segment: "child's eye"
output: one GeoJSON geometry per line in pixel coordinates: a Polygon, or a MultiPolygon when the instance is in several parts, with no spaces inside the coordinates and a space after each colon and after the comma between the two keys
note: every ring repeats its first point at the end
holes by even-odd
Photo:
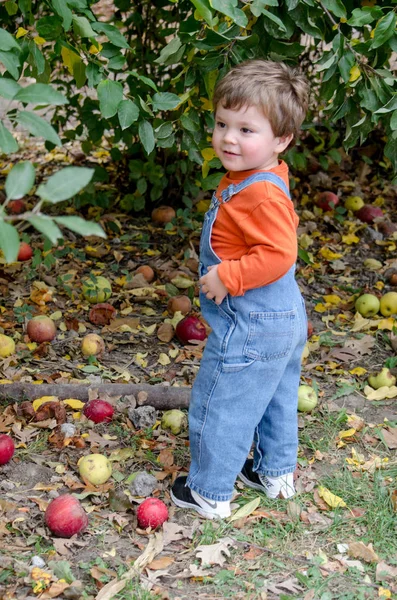
{"type": "Polygon", "coordinates": [[[225,127],[225,123],[218,121],[217,120],[216,125],[217,127],[223,129],[225,127]]]}
{"type": "Polygon", "coordinates": [[[243,127],[242,129],[241,129],[243,133],[253,133],[251,132],[253,131],[248,128],[243,127]]]}

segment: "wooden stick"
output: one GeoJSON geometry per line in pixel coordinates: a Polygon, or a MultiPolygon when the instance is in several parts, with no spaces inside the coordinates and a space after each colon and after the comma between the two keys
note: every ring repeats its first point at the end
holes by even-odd
{"type": "Polygon", "coordinates": [[[9,384],[0,384],[0,398],[11,401],[32,400],[45,396],[55,396],[62,400],[64,399],[73,398],[86,402],[89,398],[89,391],[98,391],[97,397],[101,397],[101,393],[110,396],[123,396],[134,395],[137,399],[138,405],[149,405],[161,410],[177,408],[187,408],[189,404],[190,392],[190,387],[182,387],[128,383],[124,384],[108,383],[95,385],[91,384],[46,384],[13,383],[9,384]],[[146,394],[138,394],[143,391],[146,394]]]}

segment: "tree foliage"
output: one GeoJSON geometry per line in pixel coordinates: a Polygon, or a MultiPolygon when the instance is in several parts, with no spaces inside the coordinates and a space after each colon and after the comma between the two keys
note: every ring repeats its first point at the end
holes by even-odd
{"type": "MultiPolygon", "coordinates": [[[[209,134],[213,124],[211,97],[217,79],[236,63],[259,56],[300,66],[310,80],[312,92],[311,107],[304,129],[318,141],[318,158],[325,169],[330,160],[340,160],[339,147],[349,150],[362,144],[378,128],[385,140],[379,153],[389,170],[397,170],[397,86],[391,62],[397,49],[396,2],[321,0],[159,0],[114,0],[115,10],[105,17],[100,14],[101,4],[83,0],[8,0],[0,6],[0,62],[4,67],[0,82],[0,95],[13,103],[7,116],[12,127],[0,123],[0,150],[5,153],[17,152],[18,146],[12,128],[22,124],[34,136],[43,137],[49,149],[71,140],[80,140],[84,152],[106,143],[110,150],[112,160],[128,167],[130,191],[120,203],[125,210],[140,210],[149,202],[156,202],[166,194],[170,202],[178,195],[188,208],[200,189],[205,191],[215,187],[221,176],[220,163],[211,149],[209,134]],[[32,77],[35,83],[20,85],[21,77],[32,77]],[[47,118],[37,113],[37,107],[47,107],[47,118]]],[[[286,155],[292,167],[304,170],[310,150],[303,140],[286,155]]]]}

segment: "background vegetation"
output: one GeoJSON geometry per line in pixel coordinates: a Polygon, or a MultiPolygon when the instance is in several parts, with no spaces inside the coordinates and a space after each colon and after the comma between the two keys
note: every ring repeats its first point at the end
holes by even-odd
{"type": "MultiPolygon", "coordinates": [[[[259,56],[300,66],[311,82],[311,107],[301,140],[286,156],[293,172],[306,170],[315,162],[325,170],[331,162],[340,162],[344,153],[370,141],[378,145],[376,160],[391,178],[397,167],[397,86],[392,64],[397,46],[396,21],[396,2],[321,0],[175,0],[117,0],[103,13],[101,4],[87,0],[8,0],[0,5],[0,62],[3,68],[0,80],[0,96],[11,104],[3,110],[0,126],[0,151],[7,154],[19,151],[14,129],[21,125],[34,136],[44,138],[49,149],[77,139],[86,155],[98,148],[107,147],[120,178],[121,208],[126,211],[139,211],[165,199],[167,203],[191,208],[194,199],[216,186],[222,174],[210,143],[210,133],[213,123],[211,97],[215,83],[231,66],[245,59],[259,56]]],[[[10,258],[16,253],[17,237],[10,218],[0,207],[0,229],[3,252],[7,246],[10,258]]],[[[34,183],[33,169],[25,165],[7,196],[7,202],[26,193],[34,183]]],[[[41,194],[33,225],[42,231],[42,206],[54,200],[41,194]]],[[[48,217],[43,227],[54,242],[62,235],[55,222],[48,217]]],[[[102,202],[104,209],[111,200],[98,199],[86,192],[80,202],[102,202]]],[[[83,224],[75,219],[61,224],[84,234],[83,224]]],[[[105,170],[97,169],[92,181],[107,178],[105,170]]],[[[87,172],[70,196],[75,194],[86,185],[87,172]]]]}

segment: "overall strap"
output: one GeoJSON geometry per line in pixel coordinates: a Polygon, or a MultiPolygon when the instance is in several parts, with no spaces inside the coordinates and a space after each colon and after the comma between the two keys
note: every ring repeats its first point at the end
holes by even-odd
{"type": "Polygon", "coordinates": [[[291,198],[288,188],[282,178],[277,175],[273,173],[267,172],[260,172],[252,175],[242,181],[238,184],[231,184],[221,192],[222,201],[226,202],[232,198],[232,196],[240,192],[247,187],[255,183],[264,181],[268,181],[276,186],[283,191],[288,198],[291,198]]]}

